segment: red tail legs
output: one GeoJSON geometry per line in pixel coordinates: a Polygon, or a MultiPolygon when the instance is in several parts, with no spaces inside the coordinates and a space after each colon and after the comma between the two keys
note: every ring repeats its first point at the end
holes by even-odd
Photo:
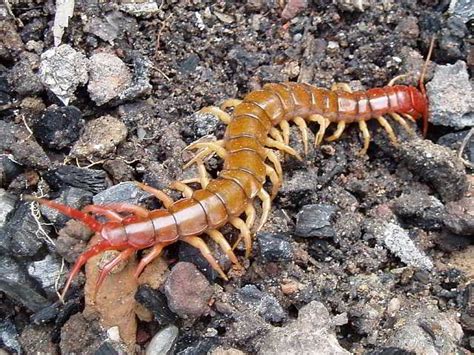
{"type": "Polygon", "coordinates": [[[127,260],[135,253],[136,249],[134,248],[127,248],[111,261],[104,266],[98,278],[95,288],[93,296],[93,300],[97,299],[96,298],[97,293],[104,280],[111,271],[116,265],[122,261],[126,261],[127,260]]]}
{"type": "Polygon", "coordinates": [[[26,201],[34,201],[51,208],[56,210],[69,217],[77,220],[83,223],[95,232],[100,232],[103,225],[99,222],[93,217],[84,212],[78,210],[63,204],[45,199],[29,195],[24,195],[23,198],[26,201]]]}

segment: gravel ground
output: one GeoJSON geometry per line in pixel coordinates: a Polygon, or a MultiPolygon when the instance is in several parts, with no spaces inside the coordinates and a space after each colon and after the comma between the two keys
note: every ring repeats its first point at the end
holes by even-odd
{"type": "MultiPolygon", "coordinates": [[[[53,29],[56,8],[53,1],[9,1],[10,7],[0,4],[0,266],[0,353],[103,354],[134,353],[159,354],[421,354],[466,354],[474,350],[474,180],[471,174],[474,160],[474,118],[472,26],[473,8],[469,1],[288,0],[218,1],[144,1],[140,4],[78,1],[62,35],[53,29]],[[74,207],[123,201],[157,209],[160,204],[129,181],[138,180],[165,190],[171,181],[192,178],[197,172],[182,167],[192,156],[183,148],[201,137],[221,139],[225,128],[214,116],[196,113],[199,109],[259,88],[267,82],[298,81],[328,88],[335,82],[347,82],[356,90],[386,85],[394,76],[409,73],[403,83],[415,86],[433,33],[438,37],[426,80],[432,115],[427,139],[411,137],[394,126],[402,143],[393,147],[380,127],[370,123],[373,141],[366,157],[356,155],[362,144],[357,129],[349,128],[339,140],[311,150],[302,163],[287,156],[283,161],[284,183],[272,206],[269,221],[256,236],[252,258],[244,260],[242,250],[236,250],[244,270],[232,269],[226,257],[210,244],[231,280],[221,281],[195,249],[180,243],[168,247],[163,257],[149,265],[136,283],[132,275],[138,259],[117,267],[105,281],[95,301],[92,296],[100,267],[116,254],[108,252],[91,260],[75,281],[64,303],[57,299],[71,264],[93,239],[88,229],[56,212],[21,200],[21,194],[40,194],[74,207]]],[[[213,177],[221,168],[221,160],[212,157],[205,163],[213,177]]],[[[297,130],[293,128],[291,146],[303,151],[297,130]]],[[[231,240],[237,233],[227,226],[222,231],[231,240]]]]}

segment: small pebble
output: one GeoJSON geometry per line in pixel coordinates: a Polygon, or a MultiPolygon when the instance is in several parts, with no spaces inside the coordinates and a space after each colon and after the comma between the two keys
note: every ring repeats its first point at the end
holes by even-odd
{"type": "Polygon", "coordinates": [[[333,238],[335,235],[335,231],[333,227],[333,220],[337,209],[334,205],[320,204],[315,204],[313,205],[308,205],[304,206],[297,216],[297,220],[295,230],[295,235],[306,238],[315,237],[333,238]]]}
{"type": "Polygon", "coordinates": [[[197,268],[194,264],[186,262],[179,262],[174,266],[165,282],[165,294],[167,298],[170,309],[183,318],[197,318],[210,310],[208,303],[213,293],[213,289],[207,280],[197,268]]]}
{"type": "Polygon", "coordinates": [[[98,106],[105,104],[121,94],[124,90],[130,86],[132,81],[132,76],[126,64],[119,58],[113,54],[105,53],[97,53],[90,57],[90,66],[89,71],[90,79],[87,87],[91,98],[98,106]]]}
{"type": "Polygon", "coordinates": [[[293,254],[293,248],[289,240],[285,235],[262,232],[258,232],[257,235],[257,241],[259,245],[261,254],[263,258],[267,261],[287,261],[292,260],[293,254]]]}
{"type": "Polygon", "coordinates": [[[145,355],[168,355],[175,343],[179,334],[179,330],[175,325],[170,325],[165,328],[161,329],[159,332],[154,335],[147,347],[145,351],[145,355]]]}
{"type": "Polygon", "coordinates": [[[74,106],[60,107],[53,105],[45,110],[40,118],[34,121],[33,129],[36,139],[49,148],[59,150],[68,147],[78,139],[82,128],[84,124],[81,111],[74,106]]]}
{"type": "Polygon", "coordinates": [[[426,85],[429,99],[430,99],[430,122],[436,125],[448,126],[458,128],[470,127],[474,126],[474,95],[473,86],[469,79],[466,63],[462,61],[458,61],[454,64],[448,64],[441,66],[437,66],[432,80],[426,85]]]}
{"type": "Polygon", "coordinates": [[[67,44],[62,45],[49,49],[42,54],[40,67],[39,76],[43,84],[50,90],[66,105],[75,98],[74,93],[77,87],[86,84],[89,78],[88,73],[88,68],[89,62],[86,57],[67,44]]]}
{"type": "Polygon", "coordinates": [[[75,143],[71,151],[71,156],[79,158],[87,158],[93,156],[100,158],[104,158],[115,150],[115,148],[127,137],[127,129],[123,122],[112,116],[106,115],[88,122],[82,135],[79,140],[75,143]]]}

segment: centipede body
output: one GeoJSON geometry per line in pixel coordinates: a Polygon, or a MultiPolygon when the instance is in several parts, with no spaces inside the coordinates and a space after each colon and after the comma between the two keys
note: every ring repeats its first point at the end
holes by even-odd
{"type": "Polygon", "coordinates": [[[307,150],[307,122],[315,122],[320,125],[314,143],[319,146],[325,136],[327,127],[335,124],[337,128],[328,140],[338,139],[348,124],[357,123],[363,136],[364,144],[361,154],[366,154],[371,136],[365,122],[374,119],[385,129],[391,141],[396,144],[396,137],[390,124],[384,116],[389,116],[408,130],[410,129],[405,120],[423,118],[425,133],[428,114],[428,103],[425,92],[415,87],[398,85],[353,92],[345,85],[337,84],[330,90],[300,83],[266,84],[262,89],[248,93],[242,101],[236,100],[224,103],[223,107],[233,107],[231,114],[218,107],[205,108],[201,111],[216,114],[227,126],[223,140],[215,142],[201,142],[190,145],[189,149],[202,149],[189,164],[196,163],[199,169],[201,189],[193,191],[190,187],[180,182],[173,183],[172,187],[181,191],[185,197],[175,202],[162,191],[137,183],[139,187],[151,193],[163,202],[164,209],[149,211],[141,207],[122,203],[104,206],[91,205],[81,211],[44,199],[36,200],[84,223],[101,236],[102,240],[96,245],[82,254],[74,266],[64,290],[66,292],[72,279],[89,258],[107,249],[121,250],[120,255],[105,266],[99,278],[97,288],[113,267],[119,262],[128,258],[138,250],[151,248],[150,253],[141,260],[136,272],[137,277],[147,264],[160,255],[164,247],[179,240],[186,242],[198,248],[214,269],[225,279],[225,274],[211,253],[204,238],[203,233],[218,244],[234,264],[239,265],[238,259],[229,243],[219,230],[223,225],[230,223],[241,232],[237,243],[243,240],[247,258],[252,251],[252,232],[262,227],[269,213],[272,199],[282,182],[282,169],[274,150],[300,157],[289,145],[289,122],[294,122],[300,130],[307,150]],[[215,179],[209,179],[201,159],[215,153],[224,158],[223,168],[215,179]],[[255,229],[256,214],[253,204],[257,198],[262,204],[262,215],[255,229]],[[271,196],[263,187],[268,178],[273,186],[271,196]],[[103,216],[108,220],[104,223],[100,223],[90,214],[103,216]]]}

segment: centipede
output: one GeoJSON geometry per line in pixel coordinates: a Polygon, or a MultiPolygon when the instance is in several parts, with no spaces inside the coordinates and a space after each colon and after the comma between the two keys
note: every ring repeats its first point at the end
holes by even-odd
{"type": "Polygon", "coordinates": [[[308,123],[315,122],[320,126],[314,138],[314,143],[317,147],[324,141],[338,140],[349,124],[356,123],[362,135],[363,146],[359,154],[366,155],[371,138],[367,122],[374,119],[385,131],[393,144],[398,144],[397,138],[389,121],[389,117],[410,133],[415,134],[407,120],[413,121],[422,120],[422,134],[426,136],[429,116],[429,104],[424,83],[425,72],[433,47],[433,40],[417,86],[395,85],[397,77],[384,87],[352,92],[348,84],[336,84],[330,89],[319,88],[308,84],[289,82],[264,85],[262,89],[250,92],[242,100],[232,99],[226,101],[219,107],[206,107],[200,112],[214,115],[227,125],[223,139],[211,142],[194,142],[187,149],[198,152],[185,166],[196,164],[199,175],[196,180],[202,188],[194,190],[185,182],[175,181],[169,187],[180,191],[184,197],[176,202],[165,192],[139,182],[135,184],[161,201],[163,208],[152,210],[134,204],[118,203],[103,205],[89,205],[79,210],[51,200],[28,195],[25,199],[50,207],[71,218],[80,221],[100,237],[98,242],[80,255],[71,270],[62,292],[64,298],[76,275],[90,258],[107,250],[114,250],[120,253],[103,267],[97,281],[95,292],[99,289],[103,281],[117,264],[128,259],[141,250],[147,249],[148,253],[140,260],[135,272],[136,279],[148,264],[161,255],[165,247],[180,241],[197,248],[213,269],[226,281],[227,276],[213,255],[208,245],[209,238],[219,247],[236,267],[242,267],[234,249],[243,242],[245,258],[249,258],[252,250],[253,235],[263,227],[269,215],[273,198],[277,193],[283,181],[283,171],[277,151],[301,159],[299,153],[289,145],[290,123],[294,123],[302,134],[304,153],[308,152],[308,123]],[[215,154],[223,159],[223,167],[216,178],[210,178],[203,162],[205,158],[215,154]],[[240,234],[232,246],[220,230],[225,224],[231,224],[240,234]],[[258,223],[255,204],[259,200],[262,207],[258,223]],[[337,125],[332,135],[326,138],[326,130],[331,125],[337,125]],[[267,191],[265,184],[268,180],[271,184],[271,192],[267,191]]]}

